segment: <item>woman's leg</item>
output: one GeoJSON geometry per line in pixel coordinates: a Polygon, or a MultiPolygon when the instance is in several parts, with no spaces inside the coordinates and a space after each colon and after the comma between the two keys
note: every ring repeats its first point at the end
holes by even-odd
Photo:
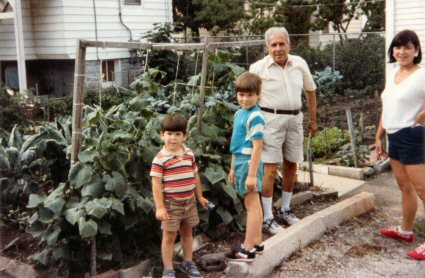
{"type": "MultiPolygon", "coordinates": [[[[391,167],[398,183],[400,189],[402,193],[402,210],[403,218],[401,227],[403,231],[412,231],[413,227],[414,220],[416,215],[418,205],[417,200],[417,196],[414,184],[410,178],[411,174],[409,175],[406,170],[406,166],[399,161],[394,159],[390,159],[391,167]]],[[[413,172],[413,168],[412,170],[408,172],[413,172]]]]}
{"type": "Polygon", "coordinates": [[[425,164],[418,164],[416,165],[407,165],[405,166],[407,174],[410,180],[413,184],[417,194],[422,201],[425,209],[425,164]]]}

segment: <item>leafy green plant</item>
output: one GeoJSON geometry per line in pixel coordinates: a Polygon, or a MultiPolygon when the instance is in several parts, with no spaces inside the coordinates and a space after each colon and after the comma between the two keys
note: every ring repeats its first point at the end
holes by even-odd
{"type": "MultiPolygon", "coordinates": [[[[341,131],[338,127],[333,127],[327,129],[319,130],[313,138],[312,143],[312,153],[314,158],[322,157],[335,151],[339,149],[343,145],[349,142],[350,138],[349,132],[346,129],[344,132],[344,136],[341,136],[341,131]]],[[[306,138],[304,139],[305,153],[308,145],[306,140],[309,140],[306,138]]]]}

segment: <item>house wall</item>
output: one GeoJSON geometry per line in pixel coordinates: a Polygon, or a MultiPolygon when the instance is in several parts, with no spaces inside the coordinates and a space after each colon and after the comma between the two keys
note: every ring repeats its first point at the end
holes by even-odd
{"type": "MultiPolygon", "coordinates": [[[[75,59],[75,42],[77,38],[92,40],[96,40],[94,10],[93,1],[87,0],[26,0],[22,2],[25,55],[27,60],[40,59],[75,59]]],[[[171,0],[142,0],[142,5],[123,5],[124,0],[95,0],[97,25],[97,34],[98,40],[120,41],[130,41],[129,31],[121,23],[118,15],[120,1],[123,21],[130,29],[132,39],[138,41],[147,31],[152,29],[154,22],[172,22],[171,0]]],[[[0,20],[0,61],[7,61],[16,60],[15,39],[13,19],[0,20]]],[[[106,59],[113,59],[129,57],[129,52],[125,50],[111,49],[98,49],[90,48],[87,52],[87,60],[106,59]]]]}

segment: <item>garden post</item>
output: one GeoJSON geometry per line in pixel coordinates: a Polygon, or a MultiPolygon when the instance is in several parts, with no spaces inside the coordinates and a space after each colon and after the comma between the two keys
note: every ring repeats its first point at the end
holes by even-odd
{"type": "Polygon", "coordinates": [[[358,163],[357,150],[356,143],[355,132],[352,117],[351,109],[349,108],[346,109],[347,121],[348,125],[350,134],[352,149],[353,153],[354,165],[357,169],[358,167],[358,163]]]}
{"type": "Polygon", "coordinates": [[[207,79],[208,61],[209,46],[208,45],[208,36],[205,37],[205,42],[203,55],[202,62],[201,81],[200,88],[200,103],[198,111],[197,126],[198,133],[202,131],[202,117],[204,109],[205,91],[205,87],[207,79]]]}
{"type": "Polygon", "coordinates": [[[76,47],[74,83],[73,98],[72,123],[72,132],[71,155],[71,165],[75,164],[78,160],[78,154],[80,150],[81,146],[82,136],[81,131],[83,111],[84,89],[85,65],[86,48],[83,44],[81,40],[77,39],[76,47]]]}

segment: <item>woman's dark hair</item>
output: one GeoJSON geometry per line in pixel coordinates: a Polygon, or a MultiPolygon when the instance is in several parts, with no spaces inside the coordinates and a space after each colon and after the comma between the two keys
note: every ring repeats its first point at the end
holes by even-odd
{"type": "Polygon", "coordinates": [[[186,135],[187,129],[187,121],[184,117],[179,114],[167,114],[162,121],[161,126],[161,132],[171,131],[172,132],[181,132],[186,135]]]}
{"type": "Polygon", "coordinates": [[[389,63],[393,63],[397,61],[396,60],[393,54],[393,49],[394,47],[405,46],[410,42],[412,43],[417,50],[417,56],[415,55],[413,62],[415,64],[419,64],[421,61],[422,57],[422,53],[419,39],[417,35],[414,31],[408,30],[403,30],[398,33],[393,39],[388,49],[389,63]]]}

